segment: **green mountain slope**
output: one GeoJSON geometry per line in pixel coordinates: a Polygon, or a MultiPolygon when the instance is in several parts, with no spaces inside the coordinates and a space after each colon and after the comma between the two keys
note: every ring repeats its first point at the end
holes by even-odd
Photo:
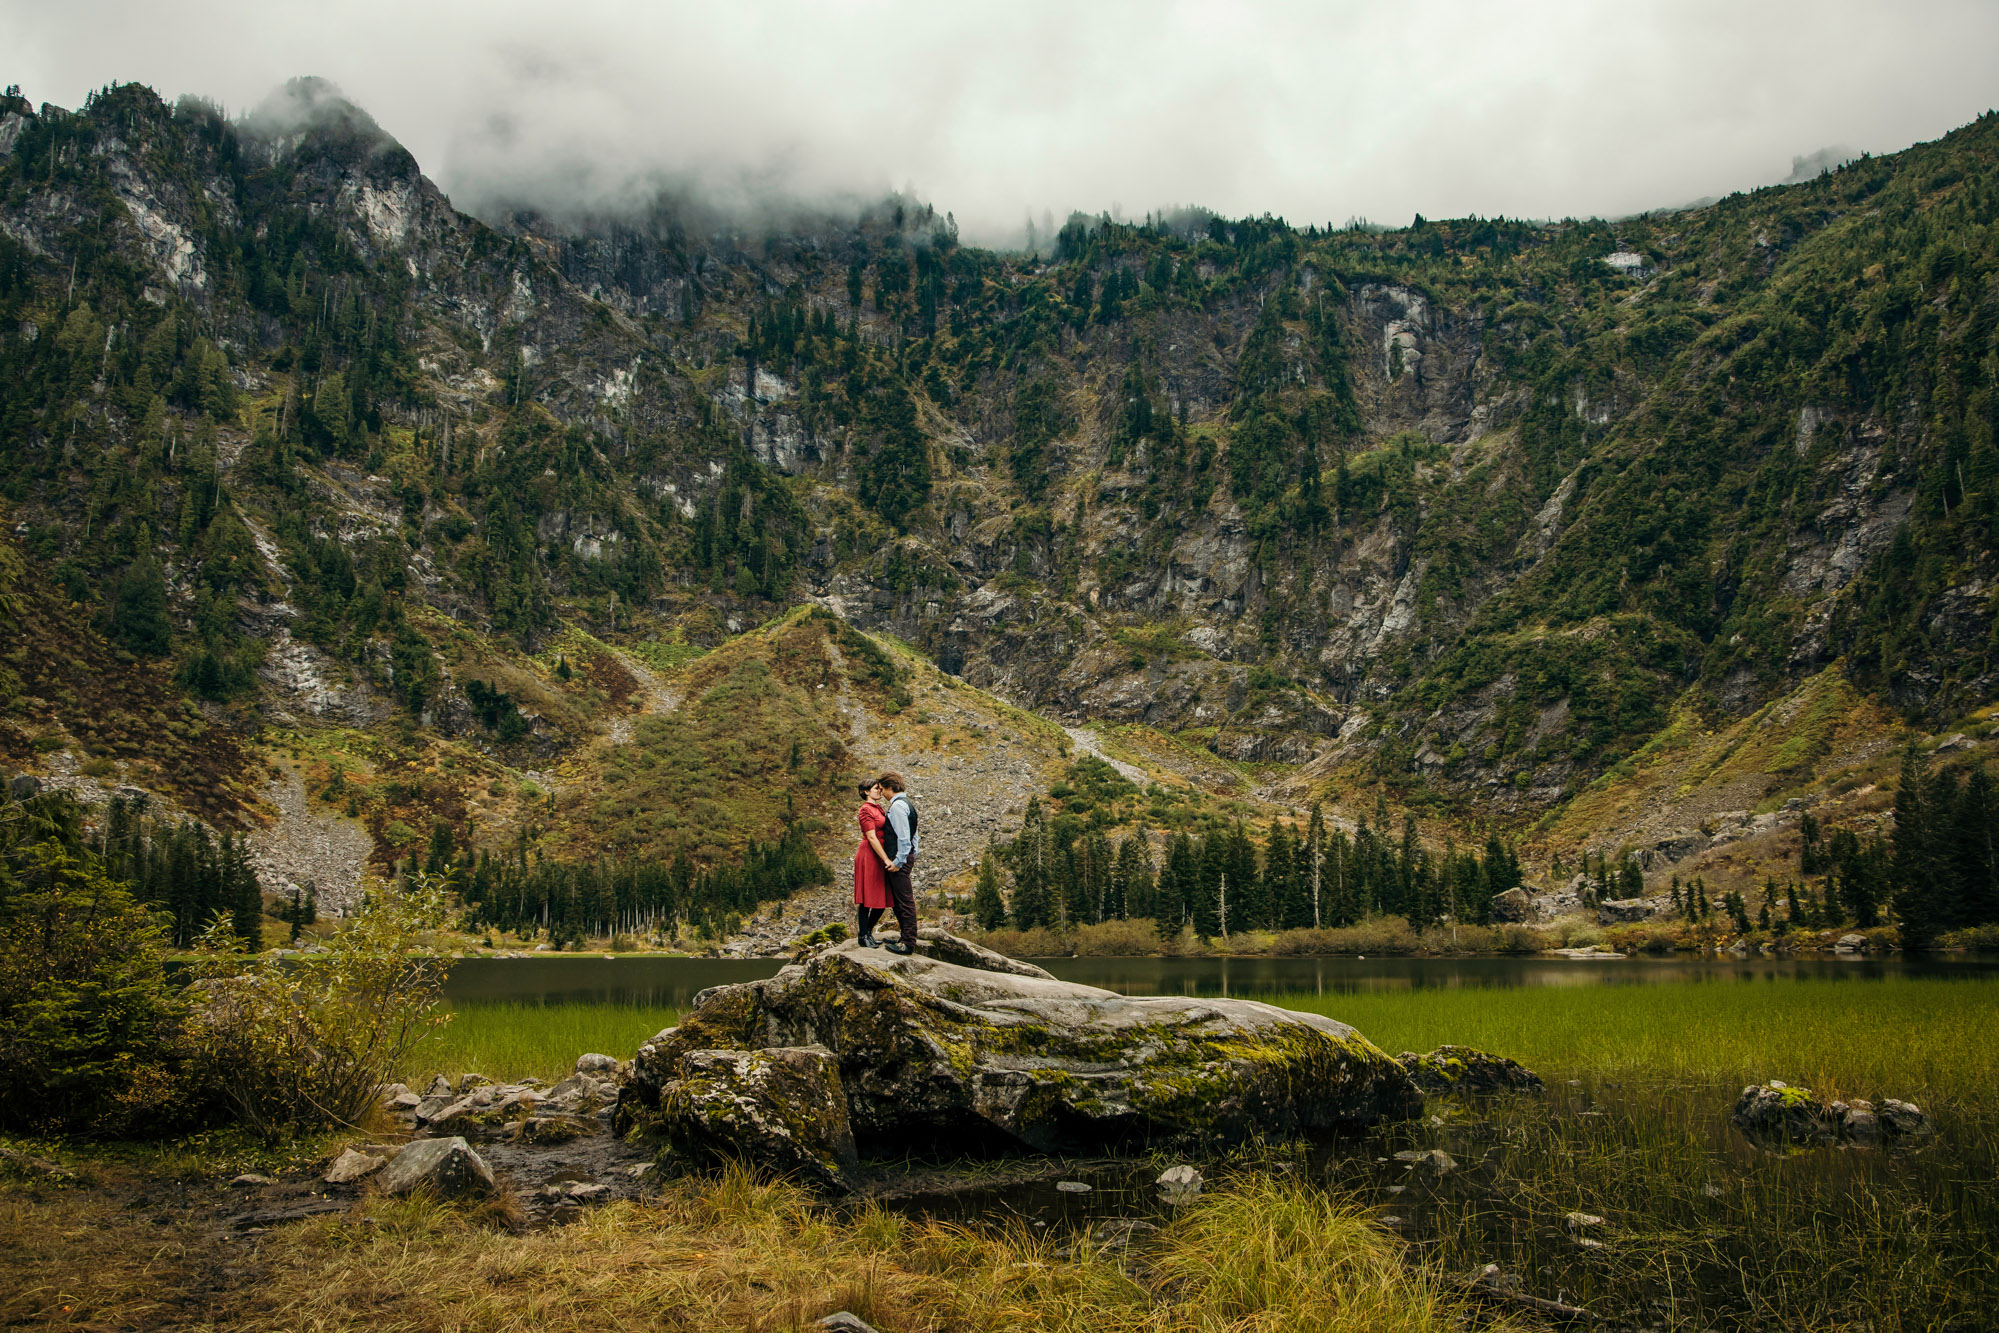
{"type": "MultiPolygon", "coordinates": [[[[1722,729],[1833,669],[1863,696],[1918,719],[1964,714],[1993,698],[1991,571],[1999,508],[1993,389],[1999,376],[1998,117],[1804,183],[1622,222],[1422,221],[1398,231],[1296,229],[1274,218],[1071,219],[1046,257],[966,247],[930,208],[904,200],[762,236],[664,205],[643,217],[474,219],[457,213],[367,115],[308,83],[276,110],[238,121],[120,85],[72,113],[11,98],[0,112],[0,491],[34,596],[122,657],[89,673],[171,679],[221,735],[292,724],[410,732],[527,772],[577,760],[641,685],[623,666],[555,681],[567,634],[643,663],[717,644],[808,599],[916,646],[949,673],[1061,718],[1147,728],[1236,764],[1300,769],[1306,787],[1384,780],[1406,801],[1527,825],[1687,718],[1722,729]]],[[[718,676],[711,732],[634,730],[631,753],[603,771],[653,808],[643,829],[622,817],[616,790],[568,800],[579,842],[663,849],[713,777],[773,779],[764,739],[733,760],[726,718],[745,693],[801,745],[765,798],[835,778],[839,729],[785,667],[754,683],[718,676]]],[[[14,718],[35,715],[27,681],[9,689],[14,718]]]]}

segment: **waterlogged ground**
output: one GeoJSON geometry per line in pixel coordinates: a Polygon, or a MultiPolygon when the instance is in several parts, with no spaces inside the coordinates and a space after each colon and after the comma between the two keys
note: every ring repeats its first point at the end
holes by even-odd
{"type": "MultiPolygon", "coordinates": [[[[1240,1145],[1187,1158],[985,1164],[940,1171],[930,1145],[910,1144],[912,1163],[879,1174],[880,1201],[907,1214],[1072,1238],[1068,1244],[1140,1246],[1169,1209],[1152,1183],[1167,1164],[1188,1159],[1219,1189],[1246,1175],[1284,1175],[1359,1201],[1442,1273],[1464,1276],[1496,1262],[1534,1296],[1580,1304],[1626,1328],[1989,1329],[1999,1297],[1999,968],[1967,962],[1913,965],[1897,960],[1648,960],[1586,964],[1542,960],[1072,959],[1047,964],[1062,977],[1134,993],[1237,994],[1328,1014],[1354,1024],[1391,1052],[1459,1041],[1519,1058],[1548,1079],[1547,1094],[1477,1100],[1431,1099],[1423,1118],[1354,1137],[1288,1146],[1240,1145]],[[1899,1097],[1923,1105],[1939,1132],[1921,1147],[1768,1152],[1730,1128],[1727,1113],[1744,1084],[1774,1078],[1839,1097],[1899,1097]],[[1434,1149],[1448,1157],[1411,1163],[1395,1155],[1434,1149]]],[[[504,1035],[523,1041],[544,1021],[567,1051],[601,1033],[603,1048],[667,1021],[703,986],[768,974],[773,964],[571,959],[482,962],[452,978],[467,1059],[477,1059],[480,1015],[508,1014],[504,1035]]]]}

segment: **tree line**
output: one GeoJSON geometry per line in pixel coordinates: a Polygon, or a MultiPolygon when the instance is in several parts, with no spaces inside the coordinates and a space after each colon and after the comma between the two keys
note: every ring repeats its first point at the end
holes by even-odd
{"type": "Polygon", "coordinates": [[[263,888],[250,860],[247,841],[225,831],[218,838],[199,822],[147,818],[144,801],[113,796],[94,848],[108,879],[129,884],[136,900],[166,915],[168,940],[175,948],[190,948],[217,916],[227,917],[235,934],[251,949],[262,948],[263,888]]]}
{"type": "Polygon", "coordinates": [[[1315,804],[1302,831],[1293,822],[1273,821],[1260,848],[1240,819],[1199,836],[1183,831],[1168,835],[1156,857],[1150,832],[1141,827],[1112,846],[1104,828],[1079,828],[1066,818],[1048,819],[1038,798],[1029,803],[1018,836],[989,850],[979,869],[972,910],[982,929],[1074,926],[1128,918],[1152,919],[1164,937],[1189,927],[1203,940],[1242,932],[1350,925],[1369,915],[1400,915],[1419,928],[1445,921],[1490,923],[1493,898],[1521,885],[1520,865],[1513,849],[1493,833],[1481,849],[1424,847],[1414,816],[1405,819],[1399,838],[1379,802],[1373,821],[1363,819],[1353,835],[1329,825],[1315,804]]]}
{"type": "MultiPolygon", "coordinates": [[[[738,865],[699,866],[684,851],[671,861],[623,859],[565,862],[529,857],[524,845],[512,854],[479,853],[445,864],[463,898],[468,927],[506,930],[526,938],[542,932],[556,945],[578,943],[585,937],[624,933],[671,934],[684,924],[706,939],[734,933],[745,916],[800,889],[832,883],[833,873],[813,848],[802,825],[793,824],[774,842],[751,841],[738,865]]],[[[440,869],[438,849],[433,847],[430,869],[440,869]]]]}

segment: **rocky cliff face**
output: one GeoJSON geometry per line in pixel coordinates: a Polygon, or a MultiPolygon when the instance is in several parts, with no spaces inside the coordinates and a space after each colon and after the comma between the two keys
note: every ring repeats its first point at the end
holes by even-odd
{"type": "Polygon", "coordinates": [[[1550,803],[1645,740],[1679,701],[1737,715],[1842,657],[1857,683],[1906,707],[1941,711],[1988,699],[1999,459],[1992,441],[1996,269],[1988,218],[1998,134],[1990,117],[1934,145],[1701,210],[1611,224],[1424,223],[1396,233],[1298,231],[1268,220],[1183,226],[1073,222],[1052,259],[975,252],[908,201],[752,238],[685,205],[612,220],[460,215],[400,146],[324,86],[298,84],[241,124],[125,86],[72,113],[13,100],[0,110],[8,493],[22,536],[103,624],[119,618],[114,582],[158,545],[175,653],[230,656],[252,641],[271,708],[370,723],[411,705],[434,728],[477,725],[450,668],[434,684],[365,599],[428,607],[458,629],[538,650],[564,619],[638,642],[751,624],[807,596],[919,646],[952,673],[1063,717],[1141,723],[1254,764],[1369,763],[1391,779],[1519,806],[1550,803]],[[222,577],[214,512],[249,534],[222,577]],[[105,480],[140,462],[144,495],[105,480]]]}

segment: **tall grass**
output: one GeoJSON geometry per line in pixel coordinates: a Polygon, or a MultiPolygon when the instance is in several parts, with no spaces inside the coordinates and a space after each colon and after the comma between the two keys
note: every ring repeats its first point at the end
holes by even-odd
{"type": "Polygon", "coordinates": [[[401,1076],[406,1083],[426,1082],[437,1073],[456,1075],[472,1071],[500,1081],[534,1077],[552,1081],[569,1073],[579,1055],[594,1051],[627,1060],[639,1045],[677,1020],[678,1010],[666,1007],[607,1004],[541,1004],[499,1002],[458,1004],[438,1035],[419,1046],[405,1063],[401,1076]]]}

